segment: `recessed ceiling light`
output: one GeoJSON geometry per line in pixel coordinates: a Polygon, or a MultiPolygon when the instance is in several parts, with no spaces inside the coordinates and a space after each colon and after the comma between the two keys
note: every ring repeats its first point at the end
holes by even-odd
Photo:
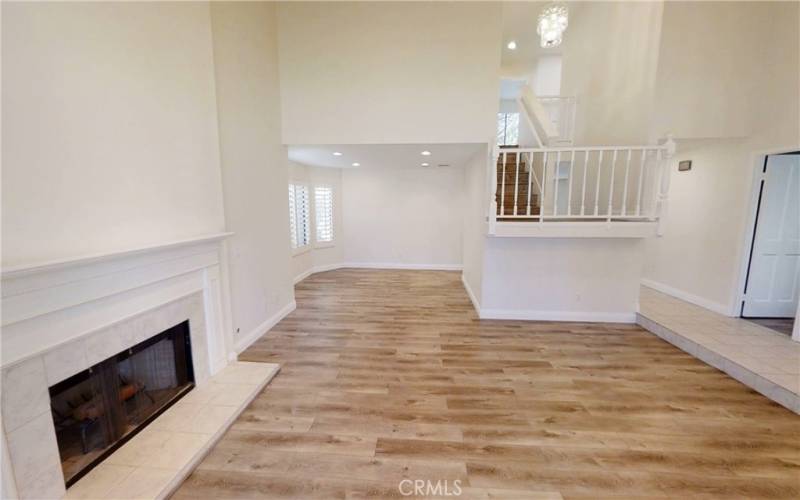
{"type": "Polygon", "coordinates": [[[359,167],[360,165],[360,163],[356,162],[352,163],[352,166],[355,167],[359,167]]]}
{"type": "Polygon", "coordinates": [[[517,46],[516,42],[512,40],[507,44],[507,48],[511,50],[515,50],[517,47],[517,46]]]}
{"type": "Polygon", "coordinates": [[[334,154],[332,155],[337,156],[342,156],[342,153],[337,151],[336,151],[332,153],[334,154]]]}
{"type": "Polygon", "coordinates": [[[429,163],[425,162],[420,165],[423,167],[428,167],[429,165],[429,163]]]}
{"type": "Polygon", "coordinates": [[[424,156],[430,156],[431,154],[431,152],[427,150],[425,150],[420,153],[424,156]]]}

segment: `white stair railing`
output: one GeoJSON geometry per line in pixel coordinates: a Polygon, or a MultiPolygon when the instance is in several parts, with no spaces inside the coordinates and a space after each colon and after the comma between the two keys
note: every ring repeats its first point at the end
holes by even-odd
{"type": "MultiPolygon", "coordinates": [[[[494,148],[490,169],[490,190],[491,196],[489,220],[491,233],[497,221],[533,221],[543,224],[549,222],[572,222],[576,221],[614,223],[637,222],[661,222],[668,203],[669,178],[666,165],[676,149],[674,142],[670,138],[662,145],[528,148],[494,148]],[[520,182],[520,173],[529,175],[520,182]],[[525,190],[524,196],[520,196],[520,190],[525,190]]],[[[660,223],[659,232],[664,228],[660,223]]]]}

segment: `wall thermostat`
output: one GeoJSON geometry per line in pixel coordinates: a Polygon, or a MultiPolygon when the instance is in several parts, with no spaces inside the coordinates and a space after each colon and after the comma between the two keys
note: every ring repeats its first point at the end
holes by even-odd
{"type": "Polygon", "coordinates": [[[690,160],[683,160],[685,161],[680,161],[678,165],[678,170],[681,171],[687,171],[691,170],[692,165],[692,161],[690,160]]]}

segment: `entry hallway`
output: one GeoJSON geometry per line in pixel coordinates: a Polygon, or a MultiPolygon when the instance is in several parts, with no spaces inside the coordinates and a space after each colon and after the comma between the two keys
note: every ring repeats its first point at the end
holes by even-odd
{"type": "Polygon", "coordinates": [[[698,497],[796,498],[800,497],[800,419],[791,412],[637,326],[478,320],[456,272],[363,270],[345,269],[313,275],[296,286],[297,309],[239,357],[243,360],[281,363],[281,372],[255,400],[176,493],[174,498],[356,498],[401,497],[398,485],[405,478],[447,482],[451,490],[459,479],[463,498],[698,497]]]}

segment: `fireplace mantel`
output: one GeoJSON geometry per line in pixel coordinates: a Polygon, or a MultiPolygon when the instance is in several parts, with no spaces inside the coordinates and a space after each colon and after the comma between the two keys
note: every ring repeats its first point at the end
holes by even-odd
{"type": "Polygon", "coordinates": [[[210,234],[192,238],[178,240],[128,249],[63,259],[7,267],[2,269],[2,280],[11,279],[33,274],[45,273],[67,268],[97,264],[107,261],[112,261],[149,253],[212,242],[219,242],[233,235],[232,231],[210,234]]]}
{"type": "Polygon", "coordinates": [[[48,387],[92,365],[101,355],[116,352],[181,321],[190,320],[195,369],[199,385],[221,370],[235,357],[228,296],[225,239],[232,233],[219,233],[190,239],[96,255],[8,268],[2,271],[2,356],[0,365],[3,377],[2,406],[2,454],[10,457],[11,468],[3,467],[3,479],[13,481],[21,498],[57,497],[64,489],[49,404],[44,400],[48,387]]]}
{"type": "Polygon", "coordinates": [[[3,350],[0,365],[4,367],[49,350],[76,338],[162,304],[199,291],[204,291],[207,307],[217,326],[226,347],[223,359],[231,359],[233,355],[230,310],[227,294],[224,240],[233,233],[219,233],[121,251],[15,267],[2,270],[2,334],[3,350]]]}

